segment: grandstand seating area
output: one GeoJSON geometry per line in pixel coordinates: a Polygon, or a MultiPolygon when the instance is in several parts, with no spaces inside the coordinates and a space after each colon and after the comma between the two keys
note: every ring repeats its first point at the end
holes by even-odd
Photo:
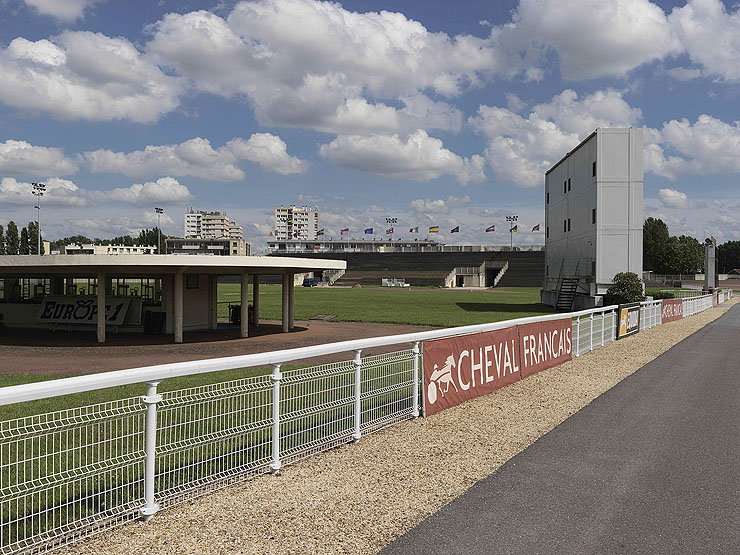
{"type": "MultiPolygon", "coordinates": [[[[412,286],[442,287],[446,276],[456,267],[465,266],[478,266],[487,261],[495,261],[499,267],[508,261],[509,268],[498,285],[499,287],[532,286],[542,286],[544,275],[545,253],[541,251],[528,252],[518,251],[491,252],[377,253],[319,253],[280,255],[293,257],[337,259],[347,261],[347,272],[334,284],[348,286],[358,285],[369,286],[381,286],[381,278],[402,278],[412,286]]],[[[494,276],[499,269],[494,269],[494,276]]]]}

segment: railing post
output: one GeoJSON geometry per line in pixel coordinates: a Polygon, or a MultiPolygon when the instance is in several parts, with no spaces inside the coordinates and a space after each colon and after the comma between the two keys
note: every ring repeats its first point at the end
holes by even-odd
{"type": "Polygon", "coordinates": [[[580,356],[580,316],[578,316],[576,322],[576,356],[580,356]]]}
{"type": "Polygon", "coordinates": [[[412,389],[412,416],[415,418],[419,417],[420,412],[419,407],[419,341],[413,343],[412,350],[413,357],[412,364],[412,378],[413,382],[412,389]]]}
{"type": "Polygon", "coordinates": [[[601,316],[602,316],[601,323],[601,345],[603,348],[604,344],[604,338],[605,318],[605,311],[602,311],[601,316]]]}
{"type": "Polygon", "coordinates": [[[280,384],[282,377],[280,370],[282,364],[274,364],[271,379],[273,383],[273,396],[272,417],[273,421],[272,438],[272,461],[269,466],[272,473],[276,473],[281,469],[280,452],[280,384]]]}
{"type": "Polygon", "coordinates": [[[155,513],[159,511],[159,507],[155,500],[155,473],[156,451],[157,417],[157,403],[162,400],[162,396],[156,392],[159,382],[148,382],[146,395],[142,397],[142,402],[146,405],[145,422],[145,456],[144,479],[144,495],[145,505],[139,510],[145,521],[149,521],[155,513]]]}
{"type": "Polygon", "coordinates": [[[361,369],[362,365],[361,356],[361,349],[355,350],[354,364],[355,368],[354,381],[354,430],[353,437],[355,441],[359,441],[361,437],[361,369]]]}
{"type": "Polygon", "coordinates": [[[590,329],[589,336],[590,334],[589,346],[589,350],[593,352],[593,324],[594,320],[593,313],[591,313],[590,316],[590,329]]]}

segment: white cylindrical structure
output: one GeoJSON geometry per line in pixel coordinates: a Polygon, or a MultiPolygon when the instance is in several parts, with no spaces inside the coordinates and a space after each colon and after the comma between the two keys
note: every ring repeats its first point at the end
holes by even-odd
{"type": "Polygon", "coordinates": [[[184,277],[182,272],[177,272],[174,276],[174,339],[175,343],[183,343],[183,281],[184,277]]]}
{"type": "Polygon", "coordinates": [[[283,274],[282,279],[282,332],[289,332],[289,291],[288,280],[289,276],[287,274],[283,274]]]}
{"type": "Polygon", "coordinates": [[[272,461],[270,465],[271,472],[275,473],[279,471],[281,467],[280,454],[280,383],[282,376],[280,371],[281,365],[275,363],[271,377],[273,384],[272,415],[273,424],[272,429],[272,440],[271,444],[272,450],[272,461]]]}
{"type": "Polygon", "coordinates": [[[359,441],[361,437],[361,369],[362,365],[361,358],[361,350],[357,349],[355,352],[354,363],[355,367],[354,384],[354,430],[353,437],[355,441],[359,441]]]}
{"type": "Polygon", "coordinates": [[[259,275],[253,275],[253,325],[258,328],[259,325],[259,275]]]}
{"type": "Polygon", "coordinates": [[[248,311],[248,274],[245,272],[241,274],[240,307],[240,334],[242,338],[248,338],[248,328],[249,324],[248,311]]]}
{"type": "Polygon", "coordinates": [[[145,423],[145,457],[144,480],[144,495],[145,505],[140,511],[146,521],[150,520],[154,514],[158,511],[159,507],[155,500],[156,445],[157,423],[157,403],[163,398],[157,392],[157,386],[159,382],[147,382],[147,395],[141,399],[146,404],[145,423]]]}
{"type": "Polygon", "coordinates": [[[105,325],[106,315],[105,304],[106,306],[105,297],[106,285],[105,278],[105,273],[99,272],[97,279],[97,339],[98,343],[105,343],[105,325]]]}
{"type": "Polygon", "coordinates": [[[419,415],[419,350],[419,342],[414,342],[412,348],[413,357],[412,366],[412,378],[413,382],[412,389],[412,416],[416,419],[419,415]]]}

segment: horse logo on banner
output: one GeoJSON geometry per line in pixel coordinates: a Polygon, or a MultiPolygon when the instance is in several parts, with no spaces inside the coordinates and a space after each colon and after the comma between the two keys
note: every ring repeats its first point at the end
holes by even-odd
{"type": "Polygon", "coordinates": [[[433,404],[437,401],[437,394],[438,390],[443,398],[449,389],[451,383],[457,392],[459,391],[452,378],[452,368],[456,367],[454,356],[451,355],[447,357],[445,365],[439,368],[437,364],[434,365],[434,370],[430,378],[430,382],[428,388],[428,398],[430,403],[433,404]]]}

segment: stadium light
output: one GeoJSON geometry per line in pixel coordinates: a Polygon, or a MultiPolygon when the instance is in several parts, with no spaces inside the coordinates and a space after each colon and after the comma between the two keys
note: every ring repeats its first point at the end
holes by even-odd
{"type": "Polygon", "coordinates": [[[37,249],[37,254],[40,255],[42,254],[41,247],[41,240],[40,217],[40,209],[41,199],[47,186],[43,183],[32,182],[32,188],[33,186],[32,194],[38,197],[37,204],[33,207],[37,209],[37,234],[38,242],[37,249]]]}
{"type": "MultiPolygon", "coordinates": [[[[506,216],[506,221],[512,223],[514,223],[518,221],[518,215],[509,215],[511,216],[506,216]]],[[[512,228],[510,227],[510,249],[514,250],[513,249],[513,233],[511,230],[512,228]]]]}
{"type": "Polygon", "coordinates": [[[157,225],[158,231],[158,254],[161,254],[161,236],[160,217],[162,213],[163,215],[163,208],[157,207],[155,207],[155,211],[157,215],[158,223],[158,227],[157,225]]]}

